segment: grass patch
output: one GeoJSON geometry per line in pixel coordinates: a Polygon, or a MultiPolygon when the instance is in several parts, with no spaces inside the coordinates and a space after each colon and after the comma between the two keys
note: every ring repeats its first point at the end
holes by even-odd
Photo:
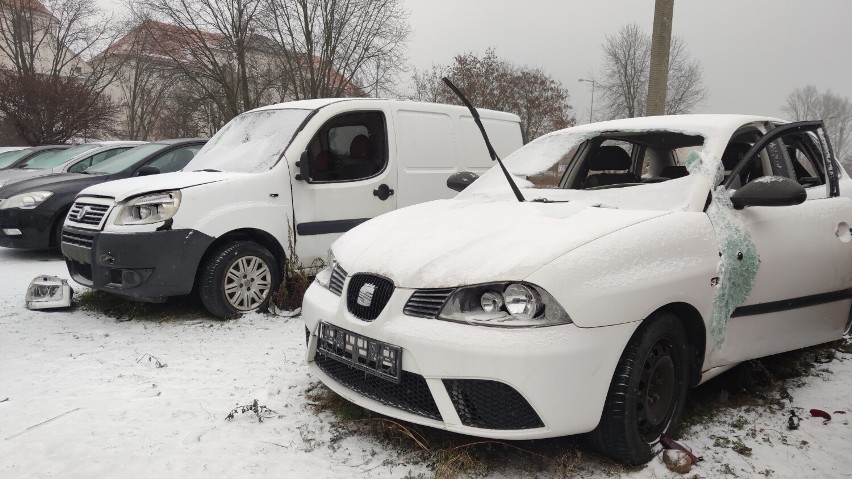
{"type": "Polygon", "coordinates": [[[136,302],[101,291],[95,290],[87,290],[79,294],[75,294],[73,302],[75,306],[87,311],[99,313],[121,320],[154,320],[158,322],[174,320],[209,318],[199,299],[193,295],[182,296],[169,298],[165,303],[148,303],[136,302]]]}

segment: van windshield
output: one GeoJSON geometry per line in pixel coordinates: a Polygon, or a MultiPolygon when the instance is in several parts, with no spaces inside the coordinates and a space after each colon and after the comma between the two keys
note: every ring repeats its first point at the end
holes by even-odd
{"type": "Polygon", "coordinates": [[[233,119],[206,143],[204,147],[183,170],[186,171],[210,170],[249,173],[263,172],[274,166],[304,121],[313,110],[303,109],[271,109],[244,113],[233,119]]]}

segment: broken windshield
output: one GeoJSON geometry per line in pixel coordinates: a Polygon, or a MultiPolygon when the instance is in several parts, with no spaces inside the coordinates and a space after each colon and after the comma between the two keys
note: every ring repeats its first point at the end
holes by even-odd
{"type": "Polygon", "coordinates": [[[184,169],[184,171],[221,171],[251,173],[266,171],[275,165],[304,121],[310,114],[312,110],[302,109],[270,109],[244,113],[232,120],[207,142],[205,146],[184,169]]]}
{"type": "MultiPolygon", "coordinates": [[[[546,135],[511,154],[505,161],[506,166],[528,201],[556,202],[582,201],[607,207],[634,209],[681,210],[687,209],[695,197],[696,190],[706,186],[706,179],[690,174],[686,166],[686,157],[692,154],[701,156],[705,139],[702,135],[666,130],[634,130],[594,131],[586,129],[570,129],[546,135]]],[[[480,196],[510,198],[512,193],[499,168],[495,166],[463,192],[459,197],[480,196]]]]}

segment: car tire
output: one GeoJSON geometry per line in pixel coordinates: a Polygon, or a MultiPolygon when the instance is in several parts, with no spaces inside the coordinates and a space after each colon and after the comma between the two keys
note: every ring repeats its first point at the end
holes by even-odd
{"type": "Polygon", "coordinates": [[[608,393],[599,426],[587,436],[590,444],[600,452],[620,462],[631,465],[644,464],[654,456],[653,448],[659,441],[660,435],[675,430],[679,423],[687,393],[689,374],[688,368],[689,348],[684,326],[675,315],[667,313],[650,317],[637,329],[624,351],[617,365],[608,393]]]}
{"type": "Polygon", "coordinates": [[[256,310],[265,311],[268,307],[271,298],[279,283],[279,269],[273,255],[265,247],[250,241],[237,241],[222,245],[213,251],[201,268],[199,280],[199,295],[203,305],[213,316],[222,319],[234,318],[245,312],[256,310]]]}
{"type": "Polygon", "coordinates": [[[62,231],[67,211],[66,211],[59,215],[59,217],[56,221],[51,230],[51,235],[49,241],[52,244],[49,244],[50,249],[53,249],[61,254],[61,247],[62,231]]]}

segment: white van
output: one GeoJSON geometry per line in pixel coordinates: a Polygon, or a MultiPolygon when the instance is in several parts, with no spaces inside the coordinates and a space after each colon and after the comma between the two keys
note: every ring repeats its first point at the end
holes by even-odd
{"type": "MultiPolygon", "coordinates": [[[[467,109],[449,105],[378,99],[320,99],[284,103],[257,109],[236,117],[216,134],[182,172],[140,177],[101,184],[81,191],[65,222],[62,247],[72,277],[83,285],[141,301],[157,301],[198,290],[204,306],[217,317],[228,317],[266,306],[279,281],[280,268],[292,244],[303,266],[325,257],[331,243],[343,233],[369,219],[401,207],[456,195],[447,185],[448,177],[458,172],[482,173],[493,166],[479,131],[467,109]]],[[[497,154],[504,157],[524,144],[518,115],[481,109],[480,114],[497,154]]]]}

